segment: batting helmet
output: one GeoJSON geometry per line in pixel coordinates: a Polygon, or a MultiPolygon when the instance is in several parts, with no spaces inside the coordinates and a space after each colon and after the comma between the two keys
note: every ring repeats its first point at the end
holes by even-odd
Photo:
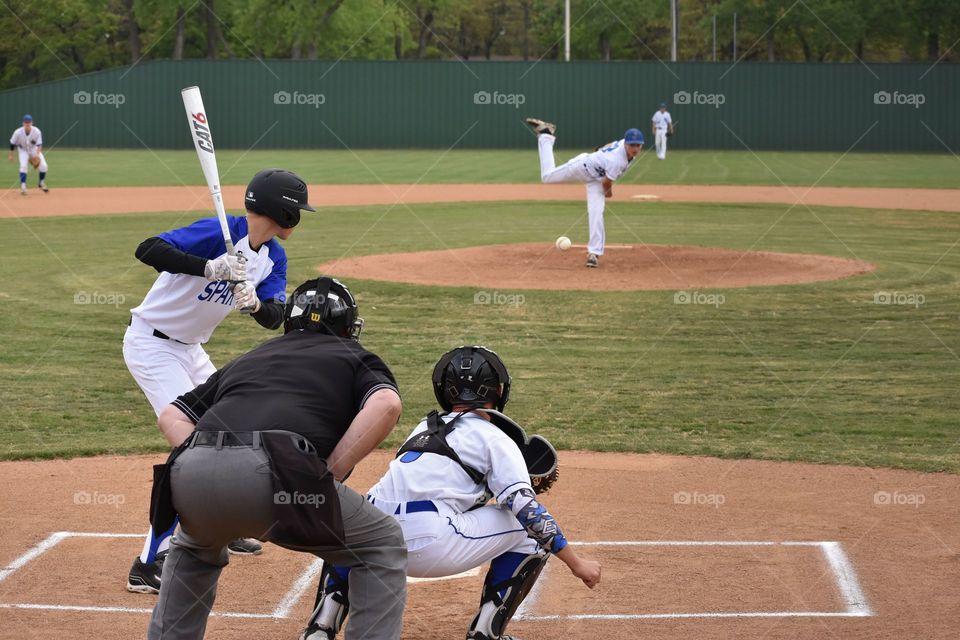
{"type": "Polygon", "coordinates": [[[245,206],[247,210],[271,218],[283,228],[292,228],[300,222],[300,210],[315,211],[308,203],[308,187],[301,178],[292,172],[280,169],[268,169],[259,172],[252,178],[246,189],[245,206]]]}
{"type": "Polygon", "coordinates": [[[475,409],[481,407],[492,402],[498,411],[502,411],[509,398],[511,379],[503,362],[495,352],[482,346],[462,346],[448,352],[442,356],[435,366],[432,377],[433,388],[438,402],[444,410],[451,411],[454,405],[465,405],[475,409]]]}
{"type": "Polygon", "coordinates": [[[329,277],[321,277],[304,282],[296,289],[287,305],[284,327],[285,334],[297,330],[313,331],[355,340],[359,340],[363,325],[363,319],[358,316],[358,307],[355,299],[347,287],[337,280],[329,277]]]}

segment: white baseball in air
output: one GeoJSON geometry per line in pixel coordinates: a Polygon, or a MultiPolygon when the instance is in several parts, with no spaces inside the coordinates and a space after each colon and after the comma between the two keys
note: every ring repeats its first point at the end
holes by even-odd
{"type": "Polygon", "coordinates": [[[562,251],[566,251],[571,247],[572,243],[568,237],[564,236],[560,236],[555,242],[556,248],[562,251]]]}

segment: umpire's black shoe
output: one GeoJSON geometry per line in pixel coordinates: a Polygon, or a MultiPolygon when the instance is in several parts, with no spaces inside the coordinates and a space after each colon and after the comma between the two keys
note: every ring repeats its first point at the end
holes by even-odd
{"type": "Polygon", "coordinates": [[[257,541],[253,539],[240,538],[233,541],[228,544],[228,549],[229,553],[237,555],[259,555],[262,553],[263,549],[262,545],[257,541]]]}
{"type": "Polygon", "coordinates": [[[150,563],[142,563],[138,555],[134,561],[128,576],[127,590],[136,593],[155,594],[159,593],[161,580],[162,564],[168,552],[164,552],[158,553],[155,561],[150,563]]]}

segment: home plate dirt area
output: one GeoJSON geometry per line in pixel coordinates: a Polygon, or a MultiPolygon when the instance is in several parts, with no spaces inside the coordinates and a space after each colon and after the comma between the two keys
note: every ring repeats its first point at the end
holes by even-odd
{"type": "MultiPolygon", "coordinates": [[[[595,592],[584,588],[557,560],[552,560],[508,630],[523,639],[746,638],[955,638],[960,621],[960,556],[960,477],[881,469],[656,455],[561,452],[562,478],[543,500],[583,555],[603,562],[603,580],[595,592]]],[[[57,638],[116,640],[143,637],[154,597],[125,592],[125,576],[145,532],[151,466],[163,455],[0,463],[0,639],[57,638]]],[[[295,639],[312,606],[318,561],[268,544],[262,557],[234,558],[224,571],[207,638],[233,640],[256,638],[295,639]]],[[[410,583],[403,638],[462,638],[477,603],[484,570],[444,581],[419,581],[410,583]]],[[[363,492],[385,469],[391,454],[378,451],[359,467],[348,484],[363,492]]]]}

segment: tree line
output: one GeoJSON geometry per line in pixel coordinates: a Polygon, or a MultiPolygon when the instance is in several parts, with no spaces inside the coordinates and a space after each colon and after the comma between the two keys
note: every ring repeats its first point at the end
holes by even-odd
{"type": "MultiPolygon", "coordinates": [[[[372,59],[558,60],[563,58],[563,0],[7,0],[0,10],[0,65],[0,87],[6,88],[155,59],[219,58],[372,59]]],[[[934,61],[955,62],[960,31],[960,0],[679,0],[679,61],[708,61],[871,62],[934,61]]],[[[571,58],[579,60],[669,60],[671,40],[670,0],[571,0],[571,58]]]]}

